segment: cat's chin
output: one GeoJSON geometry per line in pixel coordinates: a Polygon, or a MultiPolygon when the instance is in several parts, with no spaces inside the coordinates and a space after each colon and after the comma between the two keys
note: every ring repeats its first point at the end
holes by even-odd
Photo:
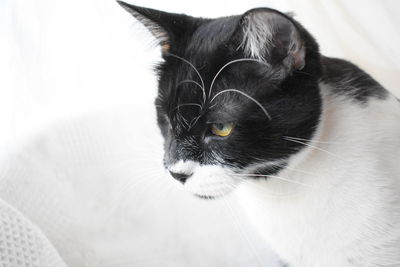
{"type": "Polygon", "coordinates": [[[212,195],[202,194],[198,194],[194,193],[193,195],[198,198],[208,200],[215,200],[220,199],[227,196],[227,195],[232,194],[230,193],[234,190],[229,190],[231,191],[223,193],[212,195]]]}
{"type": "Polygon", "coordinates": [[[232,193],[235,189],[239,183],[239,182],[232,181],[231,180],[229,184],[222,183],[212,184],[202,184],[198,185],[198,184],[194,185],[190,183],[190,180],[188,183],[184,185],[184,190],[190,193],[199,198],[204,199],[210,200],[219,199],[224,197],[232,193]]]}
{"type": "Polygon", "coordinates": [[[223,195],[218,196],[214,196],[204,195],[194,194],[194,196],[201,199],[210,200],[214,200],[218,198],[223,197],[223,195]]]}

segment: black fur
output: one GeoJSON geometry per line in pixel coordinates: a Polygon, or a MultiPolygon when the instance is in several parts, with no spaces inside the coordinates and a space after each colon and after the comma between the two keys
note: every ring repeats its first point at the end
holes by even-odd
{"type": "MultiPolygon", "coordinates": [[[[164,162],[167,166],[181,159],[197,161],[201,164],[219,164],[238,171],[252,164],[276,161],[284,162],[291,155],[298,152],[304,145],[296,142],[288,141],[285,136],[311,139],[318,125],[322,107],[319,82],[339,84],[346,76],[355,77],[350,83],[353,87],[347,91],[345,86],[336,88],[334,92],[364,102],[370,97],[385,97],[379,86],[373,79],[356,67],[344,61],[333,59],[321,58],[317,44],[311,35],[294,19],[277,11],[269,9],[253,9],[242,15],[211,19],[193,18],[185,15],[171,14],[121,3],[127,10],[142,21],[145,15],[145,25],[151,29],[156,29],[156,38],[161,28],[167,38],[160,39],[161,45],[168,44],[168,49],[163,51],[163,61],[157,69],[159,77],[159,95],[156,101],[159,126],[165,139],[165,157],[164,162]],[[248,58],[243,49],[243,29],[251,18],[247,17],[258,12],[264,12],[266,16],[271,15],[276,21],[278,31],[275,35],[269,52],[268,65],[254,61],[234,63],[222,71],[216,80],[211,93],[210,88],[213,79],[218,71],[227,63],[235,59],[248,58]],[[293,31],[297,34],[297,45],[304,46],[305,52],[304,65],[292,64],[294,59],[288,56],[293,31]],[[235,127],[229,137],[217,137],[210,132],[210,123],[226,123],[234,123],[235,127]],[[223,90],[232,88],[237,89],[259,101],[268,112],[271,119],[266,116],[260,107],[238,92],[232,92],[221,94],[212,102],[213,97],[223,90]],[[204,81],[206,100],[200,87],[202,83],[198,75],[188,62],[194,65],[204,81]],[[190,80],[195,82],[181,82],[190,80]]],[[[255,172],[261,174],[272,174],[278,172],[283,166],[272,168],[260,168],[255,172]]]]}
{"type": "Polygon", "coordinates": [[[367,103],[370,98],[384,99],[388,96],[388,92],[375,80],[369,75],[353,64],[345,60],[334,58],[322,57],[323,74],[322,78],[322,82],[333,85],[331,87],[332,93],[339,95],[345,96],[350,99],[352,99],[359,103],[363,104],[367,103]]]}

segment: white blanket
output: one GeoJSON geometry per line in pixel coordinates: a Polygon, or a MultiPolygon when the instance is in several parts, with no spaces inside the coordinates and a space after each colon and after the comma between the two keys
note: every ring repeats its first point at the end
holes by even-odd
{"type": "MultiPolygon", "coordinates": [[[[66,263],[73,267],[132,266],[227,266],[275,266],[277,260],[265,245],[258,240],[232,199],[210,202],[195,199],[173,187],[164,175],[161,162],[162,142],[156,126],[153,102],[156,92],[156,79],[152,72],[153,64],[160,60],[159,53],[150,34],[112,0],[0,0],[0,197],[34,222],[54,245],[66,263]]],[[[395,0],[348,1],[278,0],[220,1],[136,0],[134,4],[181,13],[211,17],[241,13],[253,7],[268,6],[295,13],[297,19],[314,34],[324,55],[347,58],[364,68],[393,93],[399,96],[400,51],[398,47],[400,40],[399,2],[395,0]]]]}

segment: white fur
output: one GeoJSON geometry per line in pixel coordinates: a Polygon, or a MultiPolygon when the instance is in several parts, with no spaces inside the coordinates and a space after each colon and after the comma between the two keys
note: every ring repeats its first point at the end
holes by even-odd
{"type": "Polygon", "coordinates": [[[252,58],[256,58],[260,60],[265,60],[265,54],[269,50],[265,48],[272,46],[272,39],[274,31],[274,22],[273,18],[277,16],[271,13],[268,17],[263,13],[258,13],[258,12],[248,16],[246,22],[246,27],[244,27],[244,34],[243,43],[241,44],[244,48],[246,54],[252,58]]]}
{"type": "MultiPolygon", "coordinates": [[[[316,134],[309,146],[291,158],[287,167],[278,174],[267,179],[252,180],[251,182],[239,183],[239,178],[232,176],[225,168],[214,166],[202,166],[191,163],[179,163],[180,169],[185,173],[190,165],[190,171],[194,173],[183,186],[190,192],[200,195],[220,196],[229,192],[239,184],[235,191],[244,210],[260,234],[290,265],[295,267],[400,266],[400,104],[393,96],[385,100],[372,99],[366,104],[357,103],[348,98],[331,95],[328,85],[321,85],[323,96],[323,114],[316,134]]],[[[281,161],[266,164],[279,165],[281,161]]]]}
{"type": "Polygon", "coordinates": [[[180,173],[189,174],[193,174],[184,184],[184,189],[191,193],[199,196],[216,197],[222,196],[230,192],[235,189],[238,184],[240,179],[231,176],[229,171],[222,167],[215,165],[200,165],[196,162],[192,161],[183,161],[181,160],[176,163],[168,168],[170,171],[180,173]]]}
{"type": "Polygon", "coordinates": [[[283,63],[288,65],[297,69],[301,69],[304,67],[305,49],[298,32],[290,21],[280,15],[268,11],[260,12],[252,12],[245,17],[243,32],[243,39],[240,47],[242,47],[247,56],[253,58],[269,63],[270,55],[271,51],[274,47],[283,45],[279,42],[279,37],[274,36],[278,34],[278,32],[290,27],[290,32],[285,33],[290,35],[290,42],[285,49],[286,49],[287,56],[283,63]],[[286,27],[282,27],[285,25],[286,23],[286,27]]]}
{"type": "Polygon", "coordinates": [[[385,100],[370,100],[367,105],[362,105],[345,98],[335,97],[329,94],[329,88],[323,85],[324,111],[320,126],[311,147],[305,149],[290,160],[289,166],[277,175],[307,185],[307,186],[272,178],[254,183],[242,183],[236,192],[244,209],[259,232],[278,253],[294,267],[400,266],[400,104],[392,97],[385,100]]]}
{"type": "Polygon", "coordinates": [[[185,174],[187,175],[191,175],[199,165],[200,164],[194,161],[187,161],[179,160],[179,161],[172,165],[168,167],[168,170],[172,172],[185,174]]]}

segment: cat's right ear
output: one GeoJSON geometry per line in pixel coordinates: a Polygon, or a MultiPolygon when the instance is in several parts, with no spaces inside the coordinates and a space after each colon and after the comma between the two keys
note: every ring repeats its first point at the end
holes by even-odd
{"type": "Polygon", "coordinates": [[[235,38],[240,40],[240,46],[244,51],[247,56],[266,62],[272,65],[278,65],[283,66],[288,70],[294,69],[299,70],[303,69],[305,65],[306,55],[306,45],[299,27],[288,15],[272,9],[266,8],[257,8],[248,11],[242,16],[239,25],[238,30],[234,36],[235,38]]]}
{"type": "Polygon", "coordinates": [[[173,45],[181,39],[182,39],[185,33],[190,30],[190,27],[194,26],[194,18],[181,14],[177,14],[165,12],[153,9],[132,5],[121,1],[117,1],[122,7],[132,15],[147,28],[158,41],[162,49],[162,53],[164,54],[168,53],[173,45]]]}

